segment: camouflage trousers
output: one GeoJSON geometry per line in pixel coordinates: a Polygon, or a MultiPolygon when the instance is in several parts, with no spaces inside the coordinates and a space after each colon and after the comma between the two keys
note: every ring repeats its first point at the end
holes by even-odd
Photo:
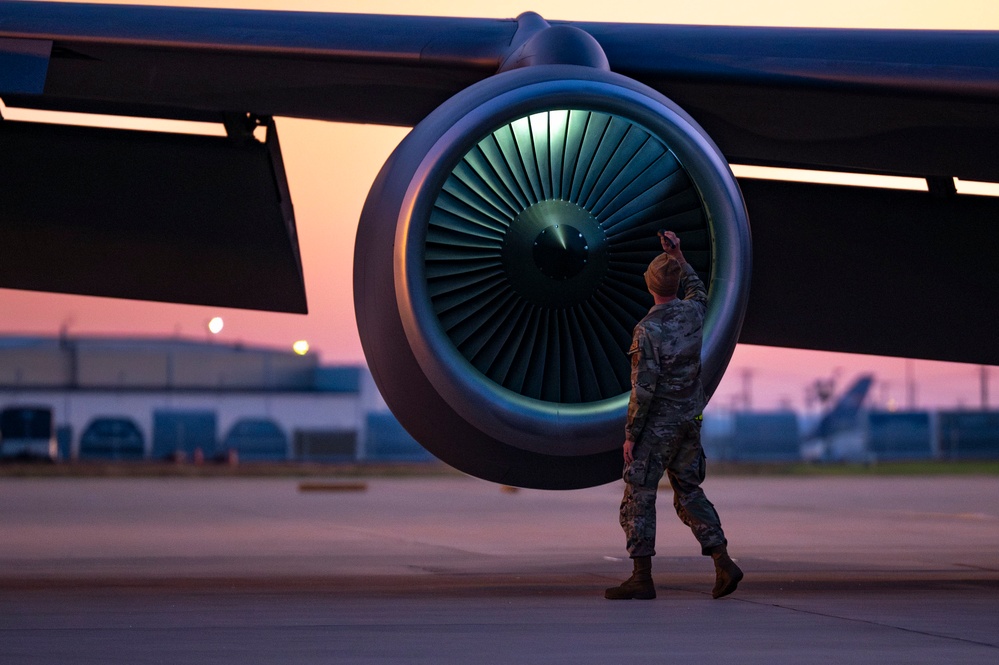
{"type": "Polygon", "coordinates": [[[673,503],[680,520],[691,529],[701,546],[702,554],[708,555],[713,547],[727,543],[715,508],[708,500],[700,486],[705,477],[705,457],[700,441],[700,424],[697,420],[680,423],[649,423],[633,450],[634,462],[625,466],[623,476],[626,486],[620,509],[620,523],[626,535],[627,549],[631,558],[655,555],[656,521],[656,498],[658,485],[665,471],[673,490],[673,503]]]}

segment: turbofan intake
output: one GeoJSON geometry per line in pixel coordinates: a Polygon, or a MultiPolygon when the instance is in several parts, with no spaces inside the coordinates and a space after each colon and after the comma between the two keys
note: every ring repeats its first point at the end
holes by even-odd
{"type": "Polygon", "coordinates": [[[533,488],[568,489],[604,484],[620,476],[624,420],[630,387],[629,347],[633,328],[652,304],[642,274],[660,250],[657,229],[676,231],[686,256],[710,289],[703,350],[703,381],[709,394],[716,387],[735,347],[747,299],[751,258],[748,220],[739,188],[718,147],[688,115],[661,94],[633,80],[598,68],[570,65],[537,65],[500,73],[455,95],[414,128],[389,158],[372,187],[361,216],[355,251],[355,307],[364,353],[383,398],[404,427],[435,456],[464,472],[496,482],[533,488]]]}

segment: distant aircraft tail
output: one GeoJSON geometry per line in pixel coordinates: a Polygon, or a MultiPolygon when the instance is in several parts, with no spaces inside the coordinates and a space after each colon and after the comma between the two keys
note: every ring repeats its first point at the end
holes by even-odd
{"type": "Polygon", "coordinates": [[[863,455],[863,438],[861,430],[860,413],[873,381],[873,375],[866,374],[859,377],[836,401],[804,438],[801,450],[803,458],[810,460],[852,458],[863,455]]]}
{"type": "Polygon", "coordinates": [[[873,375],[867,374],[859,377],[838,399],[827,413],[821,418],[807,438],[828,437],[848,429],[856,428],[859,413],[873,382],[873,375]]]}

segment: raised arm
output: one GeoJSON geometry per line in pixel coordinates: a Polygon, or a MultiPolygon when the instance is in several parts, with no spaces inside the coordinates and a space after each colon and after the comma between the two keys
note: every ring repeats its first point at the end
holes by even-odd
{"type": "Polygon", "coordinates": [[[680,239],[671,231],[660,231],[659,235],[663,251],[673,257],[680,264],[682,271],[680,279],[678,292],[683,293],[683,300],[701,302],[706,308],[707,300],[707,289],[693,268],[686,260],[682,252],[680,239]]]}

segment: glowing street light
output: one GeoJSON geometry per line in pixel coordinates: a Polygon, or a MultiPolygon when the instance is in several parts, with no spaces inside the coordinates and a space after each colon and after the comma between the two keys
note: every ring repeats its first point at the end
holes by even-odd
{"type": "Polygon", "coordinates": [[[211,334],[215,335],[220,333],[224,327],[224,323],[222,317],[213,317],[208,323],[208,329],[211,334]]]}
{"type": "Polygon", "coordinates": [[[299,355],[306,355],[310,348],[309,343],[305,340],[299,340],[293,343],[292,348],[295,353],[299,355]]]}

